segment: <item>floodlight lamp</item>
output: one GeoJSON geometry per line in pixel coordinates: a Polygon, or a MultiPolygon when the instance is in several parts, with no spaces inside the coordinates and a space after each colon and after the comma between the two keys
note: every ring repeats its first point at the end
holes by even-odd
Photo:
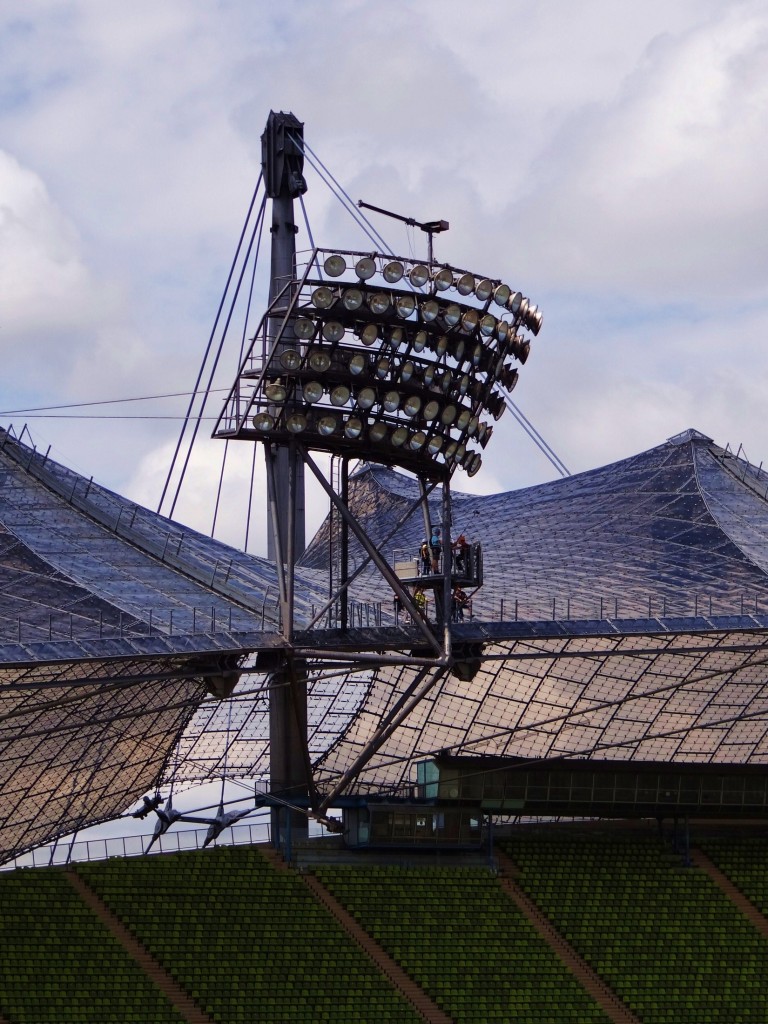
{"type": "Polygon", "coordinates": [[[506,410],[506,404],[502,398],[499,398],[498,404],[496,408],[493,412],[494,419],[497,421],[501,419],[506,410]]]}
{"type": "Polygon", "coordinates": [[[345,385],[338,385],[330,391],[330,400],[332,405],[339,407],[346,405],[350,397],[350,389],[345,385]]]}
{"type": "Polygon", "coordinates": [[[412,344],[413,350],[418,353],[424,350],[427,340],[427,335],[425,331],[421,330],[414,335],[412,344]]]}
{"type": "Polygon", "coordinates": [[[369,430],[369,438],[372,442],[377,443],[382,441],[386,437],[387,429],[386,425],[380,421],[375,421],[371,426],[369,430]]]}
{"type": "Polygon", "coordinates": [[[388,294],[381,292],[371,293],[368,299],[368,306],[375,315],[382,315],[388,311],[390,304],[390,300],[388,294]]]}
{"type": "Polygon", "coordinates": [[[393,447],[401,447],[408,438],[409,433],[406,427],[401,426],[394,429],[390,438],[390,442],[393,447]]]}
{"type": "Polygon", "coordinates": [[[423,381],[425,386],[430,387],[432,386],[434,380],[436,369],[435,364],[429,364],[425,369],[423,375],[423,381]]]}
{"type": "Polygon", "coordinates": [[[503,344],[507,339],[509,335],[510,326],[507,321],[501,320],[497,320],[496,325],[496,331],[499,342],[503,344]]]}
{"type": "Polygon", "coordinates": [[[529,327],[534,336],[537,336],[541,328],[543,321],[543,315],[541,311],[537,309],[530,322],[529,327]]]}
{"type": "Polygon", "coordinates": [[[324,265],[324,269],[326,274],[331,277],[340,277],[346,270],[346,262],[342,256],[335,254],[326,258],[324,265]]]}
{"type": "Polygon", "coordinates": [[[295,350],[291,349],[287,349],[280,354],[279,359],[280,365],[287,370],[297,370],[301,364],[301,355],[295,350]]]}
{"type": "Polygon", "coordinates": [[[435,455],[439,453],[443,445],[443,438],[439,435],[434,435],[428,440],[427,449],[430,455],[435,455]]]}
{"type": "Polygon", "coordinates": [[[462,316],[461,321],[462,328],[467,332],[473,331],[478,325],[480,317],[478,311],[474,309],[467,309],[462,316]]]}
{"type": "Polygon", "coordinates": [[[471,295],[474,291],[475,287],[475,277],[467,272],[459,277],[456,283],[456,288],[460,295],[465,296],[471,295]]]}
{"type": "Polygon", "coordinates": [[[286,419],[286,429],[290,432],[296,434],[303,432],[306,428],[308,422],[307,417],[304,413],[294,412],[286,419]]]}
{"type": "Polygon", "coordinates": [[[446,405],[441,414],[441,421],[444,425],[449,426],[453,423],[457,415],[457,407],[453,403],[446,405]]]}
{"type": "Polygon", "coordinates": [[[462,397],[466,395],[469,388],[470,382],[469,375],[463,374],[459,382],[458,389],[459,393],[462,397]]]}
{"type": "Polygon", "coordinates": [[[319,401],[323,397],[324,391],[323,386],[317,381],[311,381],[304,384],[302,393],[304,401],[308,404],[313,404],[319,401]]]}
{"type": "Polygon", "coordinates": [[[420,450],[424,445],[426,441],[426,434],[421,430],[414,433],[410,438],[408,442],[408,446],[411,450],[416,451],[420,450]]]}
{"type": "Polygon", "coordinates": [[[450,371],[446,369],[443,373],[440,382],[440,387],[444,394],[447,394],[450,390],[453,379],[452,375],[450,371]]]}
{"type": "Polygon", "coordinates": [[[362,342],[367,346],[372,345],[378,338],[378,327],[374,324],[367,324],[363,329],[360,335],[362,342]]]}
{"type": "Polygon", "coordinates": [[[314,350],[309,355],[308,361],[311,368],[316,372],[324,373],[330,368],[331,362],[330,356],[326,352],[319,350],[314,350]]]}
{"type": "Polygon", "coordinates": [[[472,477],[477,474],[482,464],[482,456],[478,453],[474,452],[465,468],[468,476],[472,477]]]}
{"type": "Polygon", "coordinates": [[[381,357],[378,361],[376,367],[376,374],[379,379],[384,380],[389,377],[392,371],[392,365],[389,359],[385,357],[381,357]]]}
{"type": "Polygon", "coordinates": [[[453,459],[453,458],[458,446],[456,441],[450,441],[447,445],[444,451],[443,456],[446,463],[453,459]]]}
{"type": "Polygon", "coordinates": [[[331,342],[338,342],[344,337],[345,329],[343,325],[337,321],[327,321],[323,327],[322,333],[324,338],[331,342]]]}
{"type": "Polygon", "coordinates": [[[461,307],[455,303],[451,303],[443,310],[443,319],[447,325],[454,326],[459,323],[461,316],[461,307]]]}
{"type": "Polygon", "coordinates": [[[279,382],[269,384],[265,386],[265,395],[269,401],[278,404],[284,402],[287,396],[287,392],[285,386],[279,382]]]}
{"type": "Polygon", "coordinates": [[[389,413],[393,413],[399,408],[400,402],[400,396],[398,392],[394,390],[389,390],[385,395],[383,401],[383,408],[389,413]]]}
{"type": "Polygon", "coordinates": [[[350,373],[354,376],[358,376],[366,372],[368,368],[368,360],[364,354],[357,352],[350,358],[348,366],[350,373]]]}
{"type": "Polygon", "coordinates": [[[440,405],[435,399],[428,401],[424,407],[423,414],[424,419],[428,421],[433,421],[438,417],[440,410],[440,405]]]}
{"type": "Polygon", "coordinates": [[[403,412],[407,417],[411,418],[417,415],[421,408],[422,403],[420,398],[417,396],[409,396],[406,400],[403,406],[403,412]]]}
{"type": "Polygon", "coordinates": [[[484,424],[486,428],[483,434],[482,438],[478,438],[480,445],[484,450],[491,438],[493,431],[493,426],[486,424],[484,424]]]}
{"type": "Polygon", "coordinates": [[[311,300],[313,305],[319,309],[327,309],[334,303],[334,295],[332,290],[326,286],[320,286],[312,292],[311,300]]]}
{"type": "Polygon", "coordinates": [[[467,432],[468,436],[472,437],[477,433],[479,425],[479,419],[476,415],[472,415],[467,426],[467,432]]]}
{"type": "Polygon", "coordinates": [[[448,343],[448,339],[446,335],[443,335],[439,337],[435,346],[435,351],[438,356],[442,356],[447,349],[448,343]]]}
{"type": "Polygon", "coordinates": [[[364,298],[363,293],[359,288],[351,288],[346,290],[342,294],[342,303],[345,309],[349,311],[353,311],[358,309],[362,306],[364,298]]]}
{"type": "Polygon", "coordinates": [[[530,341],[526,340],[522,340],[518,348],[517,357],[520,363],[524,365],[526,363],[530,353],[530,341]]]}
{"type": "Polygon", "coordinates": [[[356,399],[358,405],[361,409],[368,410],[376,403],[376,393],[373,388],[365,387],[357,394],[356,399]]]}
{"type": "Polygon", "coordinates": [[[402,365],[400,372],[400,380],[406,384],[413,376],[415,369],[414,363],[410,360],[406,360],[402,365]]]}
{"type": "Polygon", "coordinates": [[[475,295],[479,301],[484,302],[489,299],[493,291],[493,283],[488,279],[483,279],[477,283],[475,290],[475,295]]]}
{"type": "Polygon", "coordinates": [[[352,439],[356,439],[361,435],[363,428],[363,421],[358,417],[351,416],[346,422],[344,426],[344,432],[346,437],[352,439]]]}
{"type": "Polygon", "coordinates": [[[522,293],[518,291],[511,294],[507,302],[507,307],[514,316],[518,314],[523,298],[522,293]]]}
{"type": "Polygon", "coordinates": [[[511,294],[511,290],[509,286],[501,282],[493,291],[493,299],[496,304],[500,306],[505,306],[511,294]]]}
{"type": "Polygon", "coordinates": [[[268,413],[263,412],[253,416],[253,424],[256,429],[261,432],[267,432],[273,429],[275,422],[274,418],[268,413]]]}
{"type": "Polygon", "coordinates": [[[398,327],[395,327],[390,330],[389,339],[390,343],[395,347],[399,346],[403,342],[404,336],[404,332],[402,328],[398,327]]]}
{"type": "Polygon", "coordinates": [[[516,369],[508,369],[505,374],[505,378],[503,382],[504,385],[509,392],[513,391],[517,384],[519,379],[519,371],[516,369]]]}
{"type": "Polygon", "coordinates": [[[497,322],[495,317],[490,314],[485,314],[480,321],[480,331],[483,336],[488,337],[493,335],[496,329],[497,322]]]}
{"type": "Polygon", "coordinates": [[[525,321],[526,316],[528,312],[530,305],[529,300],[525,297],[523,297],[519,306],[518,315],[521,320],[525,321]]]}
{"type": "Polygon", "coordinates": [[[376,273],[376,263],[371,257],[363,257],[356,263],[355,270],[357,276],[362,280],[368,280],[376,273]]]}
{"type": "Polygon", "coordinates": [[[436,290],[441,291],[447,290],[453,283],[453,274],[449,269],[443,268],[433,275],[433,280],[432,278],[436,290]]]}
{"type": "Polygon", "coordinates": [[[473,366],[477,367],[481,361],[483,350],[482,345],[478,344],[474,348],[471,359],[473,366]]]}
{"type": "Polygon", "coordinates": [[[399,282],[403,276],[404,272],[404,268],[402,263],[398,261],[392,261],[384,266],[382,273],[384,278],[388,283],[393,284],[399,282]]]}
{"type": "Polygon", "coordinates": [[[337,417],[331,414],[328,414],[323,416],[319,419],[317,424],[318,432],[323,436],[329,436],[336,432],[338,428],[338,421],[337,417]]]}
{"type": "Polygon", "coordinates": [[[397,296],[395,305],[397,315],[404,319],[410,317],[414,312],[416,305],[416,301],[414,296],[410,294],[397,296]]]}
{"type": "Polygon", "coordinates": [[[293,325],[293,329],[295,336],[303,340],[309,340],[315,335],[315,325],[313,321],[304,317],[300,317],[295,320],[293,325]]]}
{"type": "Polygon", "coordinates": [[[458,338],[456,341],[453,352],[454,357],[458,363],[461,363],[463,359],[465,348],[465,342],[462,338],[458,338]]]}
{"type": "Polygon", "coordinates": [[[467,427],[472,417],[471,413],[468,409],[464,409],[460,412],[456,422],[456,427],[463,432],[467,427]]]}
{"type": "Polygon", "coordinates": [[[427,267],[422,264],[418,264],[413,266],[408,276],[411,283],[414,287],[419,288],[423,287],[429,279],[429,271],[427,267]]]}
{"type": "Polygon", "coordinates": [[[439,308],[438,304],[435,300],[429,299],[421,304],[420,308],[422,319],[427,322],[431,322],[435,320],[439,313],[439,308]]]}

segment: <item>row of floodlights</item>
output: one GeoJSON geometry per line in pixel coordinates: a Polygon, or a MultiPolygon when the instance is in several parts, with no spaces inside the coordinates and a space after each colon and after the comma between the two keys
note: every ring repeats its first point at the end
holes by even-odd
{"type": "MultiPolygon", "coordinates": [[[[367,426],[361,417],[353,415],[345,419],[331,412],[318,416],[313,422],[313,417],[302,411],[295,411],[286,416],[283,429],[292,434],[297,435],[314,428],[321,437],[330,438],[342,435],[350,441],[360,440],[367,432],[367,439],[374,444],[388,443],[393,449],[401,449],[415,453],[424,451],[434,458],[440,456],[447,465],[459,464],[471,477],[481,468],[482,458],[478,452],[468,451],[465,444],[438,434],[429,437],[424,430],[413,430],[403,425],[391,425],[377,419],[367,426]]],[[[253,417],[253,426],[261,433],[266,435],[280,428],[278,418],[267,412],[261,412],[253,417]]]]}
{"type": "MultiPolygon", "coordinates": [[[[434,363],[418,364],[409,359],[399,360],[389,355],[381,355],[374,363],[366,353],[351,351],[348,357],[345,352],[344,365],[352,377],[366,378],[374,374],[381,381],[397,381],[403,384],[411,383],[432,390],[440,390],[444,395],[454,392],[463,397],[468,394],[475,401],[482,398],[485,391],[489,391],[488,383],[473,381],[468,374],[441,367],[434,363]]],[[[278,366],[289,373],[296,373],[303,367],[316,373],[327,373],[333,364],[328,353],[319,348],[309,350],[305,360],[296,349],[285,349],[277,359],[278,366]]],[[[512,391],[517,383],[519,375],[517,370],[506,366],[501,358],[494,370],[494,378],[508,391],[512,391]]],[[[489,393],[485,397],[484,403],[498,420],[504,410],[504,402],[501,396],[489,393]]]]}
{"type": "MultiPolygon", "coordinates": [[[[404,264],[396,259],[384,264],[381,273],[387,283],[395,285],[405,277],[414,288],[422,288],[430,282],[436,291],[446,291],[453,286],[460,295],[467,297],[473,294],[482,304],[492,299],[497,305],[508,310],[515,316],[533,321],[529,326],[537,334],[543,319],[541,312],[519,292],[502,283],[495,284],[488,278],[477,279],[472,273],[456,273],[447,266],[432,270],[424,264],[414,264],[407,273],[404,264]]],[[[378,270],[376,260],[370,256],[364,256],[355,263],[355,274],[362,282],[371,279],[378,270]]],[[[347,271],[347,263],[343,256],[336,254],[327,257],[323,264],[325,273],[330,277],[339,277],[347,271]]]]}
{"type": "Polygon", "coordinates": [[[367,411],[378,403],[390,415],[401,411],[409,420],[417,416],[430,423],[440,423],[444,426],[455,428],[471,437],[476,436],[479,443],[485,448],[493,429],[469,409],[453,402],[441,403],[432,397],[426,400],[417,395],[404,396],[395,389],[387,390],[380,399],[375,389],[367,386],[355,392],[343,383],[326,389],[320,381],[309,381],[302,386],[300,395],[287,387],[279,380],[265,387],[265,397],[271,404],[280,405],[289,400],[302,401],[307,405],[313,405],[327,398],[333,406],[342,408],[352,400],[360,410],[367,411]]]}
{"type": "MultiPolygon", "coordinates": [[[[391,313],[404,320],[410,319],[417,311],[421,321],[428,324],[438,320],[447,328],[455,328],[469,334],[479,329],[481,335],[488,338],[495,336],[504,342],[514,325],[489,313],[482,314],[477,308],[453,302],[439,302],[432,297],[418,301],[419,297],[409,292],[391,294],[384,291],[373,291],[352,287],[338,290],[322,284],[311,292],[311,304],[320,311],[330,310],[340,299],[342,308],[349,312],[356,312],[364,306],[375,316],[383,316],[391,313]]],[[[522,319],[534,335],[538,334],[542,318],[534,306],[522,319]]]]}
{"type": "MultiPolygon", "coordinates": [[[[384,340],[394,347],[405,344],[417,354],[428,348],[439,357],[446,353],[460,363],[466,360],[477,366],[482,362],[484,352],[494,351],[493,343],[486,346],[478,342],[468,354],[465,338],[444,334],[430,336],[424,329],[408,335],[400,326],[386,329],[375,323],[357,324],[353,334],[367,347],[373,346],[377,341],[384,340]]],[[[295,336],[304,341],[314,340],[319,334],[322,339],[333,344],[343,341],[346,336],[346,327],[337,320],[328,320],[319,325],[305,317],[297,317],[293,326],[295,336]]],[[[530,353],[530,341],[519,335],[513,335],[511,342],[505,330],[502,338],[500,333],[498,349],[502,349],[502,339],[508,351],[524,365],[530,353]]],[[[507,325],[502,320],[497,323],[507,325]]]]}

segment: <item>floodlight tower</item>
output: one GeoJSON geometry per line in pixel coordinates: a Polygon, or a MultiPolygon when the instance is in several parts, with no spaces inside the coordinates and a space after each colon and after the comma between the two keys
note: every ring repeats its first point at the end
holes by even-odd
{"type": "MultiPolygon", "coordinates": [[[[470,679],[476,658],[452,636],[452,603],[458,588],[483,582],[480,549],[452,558],[450,480],[458,468],[472,476],[478,471],[496,419],[501,416],[531,347],[522,331],[537,335],[543,319],[536,306],[502,281],[434,261],[431,236],[449,227],[446,221],[419,222],[395,215],[429,234],[429,259],[315,247],[296,255],[293,200],[303,193],[303,125],[291,114],[271,113],[263,139],[263,167],[267,194],[273,198],[270,305],[259,323],[213,435],[259,442],[264,445],[267,471],[271,558],[275,561],[280,597],[280,645],[261,655],[258,665],[271,674],[270,745],[272,794],[292,804],[308,803],[314,813],[324,813],[384,737],[446,671],[470,679]],[[381,637],[356,630],[351,655],[347,592],[356,575],[370,562],[376,567],[409,617],[388,647],[397,650],[396,661],[419,667],[412,688],[334,789],[320,799],[314,791],[307,738],[307,660],[364,658],[368,668],[393,660],[382,650],[381,637]],[[395,567],[348,507],[349,464],[359,459],[393,467],[416,478],[419,495],[405,516],[421,511],[427,537],[439,523],[443,558],[418,571],[415,562],[395,567]],[[309,469],[327,495],[340,524],[341,569],[328,603],[300,633],[294,623],[294,565],[304,546],[303,467],[309,469]],[[341,467],[336,487],[314,460],[317,453],[329,454],[341,467]],[[349,542],[354,535],[366,561],[350,573],[349,542]],[[441,505],[436,524],[428,497],[438,487],[441,505]],[[338,608],[334,631],[321,628],[330,608],[338,608]],[[431,616],[418,597],[432,596],[431,616]]],[[[390,216],[391,212],[360,203],[390,216]]]]}

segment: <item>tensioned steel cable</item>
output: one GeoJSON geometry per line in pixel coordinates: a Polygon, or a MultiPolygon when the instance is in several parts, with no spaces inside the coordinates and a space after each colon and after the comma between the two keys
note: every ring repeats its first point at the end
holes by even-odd
{"type": "Polygon", "coordinates": [[[263,178],[263,173],[260,172],[250,203],[229,272],[226,283],[209,338],[187,411],[184,425],[180,433],[158,506],[157,513],[161,511],[182,444],[188,421],[191,416],[206,362],[210,352],[231,280],[234,273],[250,219],[263,178]]]}
{"type": "Polygon", "coordinates": [[[255,237],[262,227],[267,196],[264,194],[260,208],[238,280],[216,354],[209,376],[207,386],[201,393],[203,397],[177,485],[173,502],[168,516],[172,518],[179,496],[192,451],[197,435],[204,410],[211,392],[211,385],[222,353],[224,341],[233,315],[236,302],[248,262],[255,237]]]}
{"type": "Polygon", "coordinates": [[[571,474],[559,458],[513,402],[507,393],[503,393],[505,404],[520,425],[561,476],[565,477],[571,474]]]}

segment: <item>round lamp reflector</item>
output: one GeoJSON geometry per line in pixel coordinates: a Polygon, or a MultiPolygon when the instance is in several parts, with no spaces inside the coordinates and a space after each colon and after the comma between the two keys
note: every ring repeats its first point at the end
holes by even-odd
{"type": "Polygon", "coordinates": [[[367,324],[361,333],[361,339],[363,343],[368,346],[372,345],[378,338],[378,327],[374,324],[367,324]]]}
{"type": "Polygon", "coordinates": [[[376,443],[382,441],[386,435],[387,431],[386,425],[380,421],[376,421],[371,426],[369,430],[369,438],[371,441],[376,443]]]}
{"type": "Polygon", "coordinates": [[[414,335],[412,346],[414,351],[418,353],[424,350],[427,339],[427,335],[425,331],[421,330],[414,335]]]}
{"type": "Polygon", "coordinates": [[[350,397],[350,389],[345,385],[337,385],[330,393],[330,398],[332,405],[339,407],[344,406],[348,401],[350,397]]]}
{"type": "Polygon", "coordinates": [[[433,435],[430,439],[427,446],[428,451],[431,455],[435,455],[440,452],[443,444],[443,438],[439,435],[433,435]]]}
{"type": "Polygon", "coordinates": [[[415,309],[416,303],[415,296],[408,294],[396,297],[396,311],[398,315],[403,318],[407,318],[412,315],[415,309]]]}
{"type": "Polygon", "coordinates": [[[493,297],[495,303],[501,306],[505,306],[511,294],[511,290],[509,286],[501,282],[494,290],[493,297]]]}
{"type": "Polygon", "coordinates": [[[365,410],[369,409],[376,403],[376,393],[373,388],[367,387],[360,390],[356,397],[357,403],[359,407],[365,410]]]}
{"type": "Polygon", "coordinates": [[[457,407],[451,403],[444,408],[441,417],[441,422],[448,427],[455,419],[457,414],[457,407]]]}
{"type": "Polygon", "coordinates": [[[515,315],[518,313],[523,297],[519,291],[511,294],[507,302],[507,308],[515,315]]]}
{"type": "Polygon", "coordinates": [[[316,381],[310,381],[305,384],[303,388],[303,397],[305,402],[309,404],[313,404],[319,401],[323,396],[324,390],[322,385],[316,381]]]}
{"type": "Polygon", "coordinates": [[[262,412],[253,417],[253,424],[256,429],[262,432],[267,432],[273,429],[275,421],[273,417],[267,413],[262,412]]]}
{"type": "Polygon", "coordinates": [[[408,437],[408,431],[406,427],[402,426],[394,429],[389,442],[395,447],[399,447],[404,444],[408,437]]]}
{"type": "Polygon", "coordinates": [[[342,295],[342,303],[346,310],[350,311],[354,311],[360,308],[363,303],[363,294],[361,290],[356,288],[352,288],[344,291],[342,295]]]}
{"type": "Polygon", "coordinates": [[[478,311],[474,309],[468,309],[463,313],[461,320],[462,327],[465,331],[470,332],[476,328],[480,319],[478,311]]]}
{"type": "Polygon", "coordinates": [[[386,293],[380,292],[370,294],[368,301],[368,306],[375,315],[383,315],[389,308],[390,302],[389,297],[386,293]]]}
{"type": "Polygon", "coordinates": [[[279,361],[282,367],[287,370],[295,370],[299,368],[301,364],[301,355],[295,350],[289,349],[284,351],[280,354],[279,361]]]}
{"type": "Polygon", "coordinates": [[[265,395],[270,402],[281,403],[285,401],[287,394],[285,386],[280,383],[273,383],[267,385],[265,388],[265,395]]]}
{"type": "Polygon", "coordinates": [[[302,317],[296,319],[293,327],[295,336],[303,340],[311,339],[314,335],[315,331],[315,326],[312,320],[302,317]]]}
{"type": "Polygon", "coordinates": [[[473,293],[475,286],[475,280],[473,274],[465,273],[459,277],[456,283],[456,288],[460,295],[467,296],[473,293]]]}
{"type": "Polygon", "coordinates": [[[460,412],[456,421],[456,425],[458,429],[463,431],[469,424],[471,417],[471,411],[464,409],[460,412]]]}
{"type": "Polygon", "coordinates": [[[383,406],[386,412],[392,413],[398,410],[400,403],[400,396],[398,392],[393,390],[390,390],[384,395],[383,406]]]}
{"type": "Polygon", "coordinates": [[[412,377],[415,369],[414,364],[411,360],[406,360],[402,365],[400,372],[400,380],[405,383],[409,381],[412,377]]]}
{"type": "Polygon", "coordinates": [[[302,413],[293,413],[288,418],[286,422],[286,427],[288,431],[295,434],[303,432],[307,426],[307,417],[302,413]]]}
{"type": "Polygon", "coordinates": [[[368,280],[376,273],[376,263],[371,257],[362,257],[357,263],[355,267],[356,275],[362,280],[368,280]]]}
{"type": "Polygon", "coordinates": [[[403,406],[403,410],[406,416],[410,418],[416,415],[419,411],[421,407],[421,399],[417,396],[409,396],[406,400],[403,406]]]}
{"type": "Polygon", "coordinates": [[[336,432],[338,425],[337,417],[329,414],[321,417],[318,421],[318,432],[324,436],[329,436],[336,432]]]}
{"type": "Polygon", "coordinates": [[[411,450],[416,451],[420,450],[424,445],[426,441],[426,434],[422,431],[418,431],[409,438],[408,446],[411,450]]]}
{"type": "Polygon", "coordinates": [[[486,337],[490,337],[494,332],[496,328],[496,318],[490,314],[485,314],[480,321],[480,333],[486,337]]]}
{"type": "Polygon", "coordinates": [[[350,417],[345,424],[344,429],[345,436],[351,439],[355,439],[359,437],[362,432],[363,426],[362,420],[357,417],[350,417]]]}
{"type": "Polygon", "coordinates": [[[461,316],[461,307],[455,303],[451,303],[443,310],[443,318],[446,324],[450,326],[454,326],[459,323],[461,316]]]}
{"type": "Polygon", "coordinates": [[[435,320],[439,313],[439,308],[438,304],[435,300],[429,299],[421,304],[421,311],[422,319],[427,322],[430,322],[435,320]]]}
{"type": "Polygon", "coordinates": [[[324,338],[329,341],[334,342],[340,341],[344,337],[345,331],[344,327],[339,321],[329,321],[324,324],[322,332],[324,338]]]}
{"type": "Polygon", "coordinates": [[[334,296],[332,290],[324,285],[314,290],[311,297],[311,301],[316,308],[323,309],[329,308],[334,303],[334,296]]]}
{"type": "Polygon", "coordinates": [[[392,261],[384,266],[382,273],[385,280],[391,284],[397,283],[403,277],[404,269],[403,264],[398,261],[392,261]]]}
{"type": "Polygon", "coordinates": [[[483,279],[477,283],[475,290],[476,297],[482,302],[485,302],[491,295],[493,291],[493,283],[488,279],[483,279]]]}
{"type": "Polygon", "coordinates": [[[449,288],[453,283],[453,274],[449,269],[443,268],[434,275],[433,280],[436,290],[443,291],[449,288]]]}
{"type": "Polygon", "coordinates": [[[366,372],[368,365],[368,360],[363,354],[358,352],[352,356],[349,362],[349,369],[351,374],[356,376],[366,372]]]}
{"type": "Polygon", "coordinates": [[[309,366],[316,372],[326,372],[329,368],[331,364],[330,356],[325,352],[318,350],[313,350],[309,356],[309,366]]]}
{"type": "Polygon", "coordinates": [[[428,401],[424,408],[423,415],[426,420],[429,421],[435,420],[438,416],[440,411],[440,405],[435,399],[428,401]]]}
{"type": "Polygon", "coordinates": [[[422,264],[416,264],[411,270],[409,274],[409,280],[414,287],[420,288],[424,286],[429,279],[429,272],[427,267],[422,264]]]}
{"type": "Polygon", "coordinates": [[[324,263],[324,269],[326,274],[331,277],[339,277],[346,271],[346,262],[342,256],[338,255],[332,255],[327,257],[324,263]]]}

